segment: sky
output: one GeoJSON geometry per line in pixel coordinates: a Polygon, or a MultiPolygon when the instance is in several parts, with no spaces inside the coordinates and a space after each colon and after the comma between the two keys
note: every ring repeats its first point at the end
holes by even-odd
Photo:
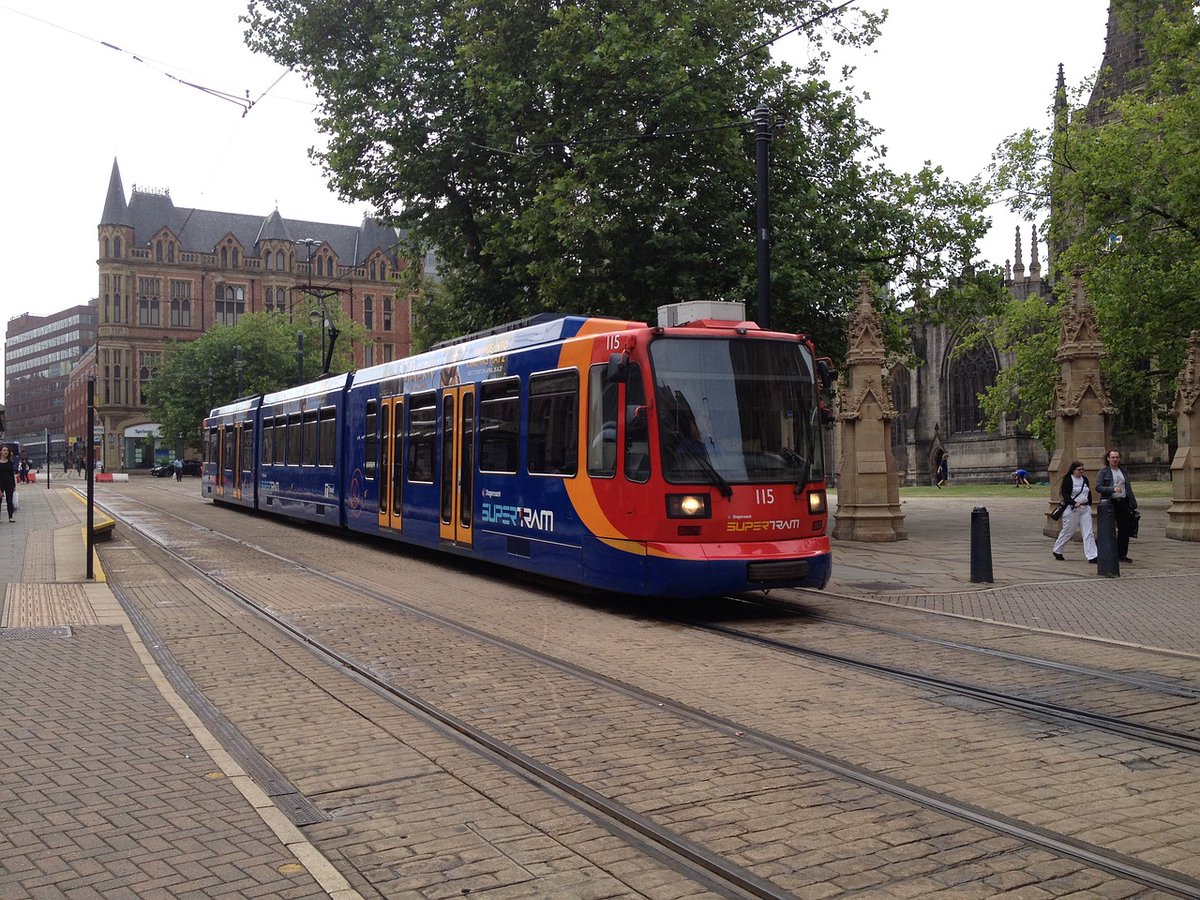
{"type": "MultiPolygon", "coordinates": [[[[316,99],[299,76],[246,49],[238,19],[246,0],[56,0],[0,0],[0,31],[6,38],[0,66],[6,136],[0,144],[0,244],[10,251],[0,316],[4,321],[24,313],[44,315],[86,302],[97,292],[96,239],[113,159],[118,159],[127,199],[133,187],[169,191],[175,205],[267,216],[277,207],[284,217],[356,225],[369,210],[365,203],[342,203],[330,190],[308,150],[323,143],[314,123],[316,99]],[[181,83],[188,82],[254,101],[250,108],[181,83]]],[[[958,181],[982,174],[1000,140],[1027,127],[1045,127],[1059,62],[1070,86],[1092,76],[1102,60],[1108,0],[857,0],[863,9],[889,8],[889,18],[875,47],[838,56],[857,67],[854,84],[872,95],[859,111],[881,129],[892,170],[914,171],[930,159],[958,181]]],[[[994,208],[992,230],[981,248],[981,257],[997,264],[1012,257],[1016,216],[994,208]]],[[[777,54],[803,60],[809,51],[805,41],[792,37],[778,43],[777,54]]],[[[1023,257],[1029,263],[1028,226],[1024,226],[1023,257]]]]}

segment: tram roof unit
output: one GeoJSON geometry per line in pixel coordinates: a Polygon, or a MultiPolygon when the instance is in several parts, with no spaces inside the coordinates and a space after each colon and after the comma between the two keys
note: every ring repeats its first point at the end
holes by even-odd
{"type": "Polygon", "coordinates": [[[649,327],[644,323],[620,319],[556,314],[541,314],[530,318],[468,336],[456,342],[445,342],[424,353],[391,361],[357,371],[354,380],[355,385],[363,385],[457,364],[466,361],[557,342],[575,337],[587,322],[608,322],[613,330],[649,327]]]}
{"type": "Polygon", "coordinates": [[[285,403],[293,400],[297,400],[314,395],[340,391],[347,387],[348,379],[352,379],[355,373],[341,373],[316,380],[262,395],[263,403],[285,403]]]}
{"type": "Polygon", "coordinates": [[[261,399],[261,395],[255,395],[250,397],[240,398],[223,405],[214,408],[210,411],[210,415],[227,415],[250,411],[257,408],[261,399]]]}

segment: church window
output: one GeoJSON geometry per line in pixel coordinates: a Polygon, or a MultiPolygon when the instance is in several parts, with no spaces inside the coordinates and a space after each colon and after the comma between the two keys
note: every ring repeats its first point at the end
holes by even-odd
{"type": "Polygon", "coordinates": [[[961,353],[955,351],[950,358],[948,377],[948,406],[950,418],[950,429],[952,433],[981,432],[985,430],[985,417],[980,398],[983,392],[995,384],[998,370],[994,353],[990,345],[984,341],[961,353]]]}
{"type": "Polygon", "coordinates": [[[114,238],[113,249],[113,256],[119,258],[122,256],[122,252],[121,239],[118,237],[114,238]]]}
{"type": "Polygon", "coordinates": [[[110,256],[110,243],[109,239],[106,235],[103,239],[103,248],[102,255],[106,258],[110,256]]]}
{"type": "Polygon", "coordinates": [[[239,265],[239,250],[235,246],[232,250],[232,267],[237,268],[239,265]]]}
{"type": "Polygon", "coordinates": [[[155,256],[156,262],[162,262],[164,259],[164,247],[161,239],[156,241],[155,250],[155,256]]]}
{"type": "Polygon", "coordinates": [[[173,264],[175,261],[175,255],[176,245],[172,240],[167,243],[167,262],[173,264]]]}
{"type": "Polygon", "coordinates": [[[367,330],[372,330],[374,327],[374,316],[373,297],[369,295],[364,297],[363,311],[364,317],[364,325],[367,330]]]}
{"type": "Polygon", "coordinates": [[[229,261],[228,258],[228,248],[222,247],[220,251],[220,264],[222,268],[228,268],[229,261]]]}
{"type": "Polygon", "coordinates": [[[911,387],[908,370],[904,366],[898,365],[892,369],[890,378],[891,382],[891,394],[892,404],[897,414],[897,418],[892,422],[892,445],[906,445],[906,413],[911,409],[911,387]]]}
{"type": "Polygon", "coordinates": [[[382,328],[386,331],[391,331],[393,326],[392,321],[392,303],[391,298],[384,298],[382,302],[383,308],[382,312],[383,316],[382,328]]]}
{"type": "Polygon", "coordinates": [[[376,271],[377,271],[375,262],[371,261],[369,268],[369,279],[373,281],[376,280],[376,271]]]}

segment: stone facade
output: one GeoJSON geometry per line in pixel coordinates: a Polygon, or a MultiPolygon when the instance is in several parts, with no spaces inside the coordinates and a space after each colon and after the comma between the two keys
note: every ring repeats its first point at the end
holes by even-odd
{"type": "Polygon", "coordinates": [[[365,326],[368,338],[354,348],[355,364],[362,367],[411,354],[411,315],[408,297],[397,296],[394,275],[407,264],[397,256],[398,233],[367,217],[358,227],[284,219],[277,210],[264,216],[176,207],[167,191],[133,190],[128,203],[115,159],[98,233],[98,337],[95,355],[97,422],[103,432],[103,462],[107,471],[145,469],[174,456],[178,448],[163,445],[141,394],[161,363],[164,342],[194,339],[216,325],[236,323],[243,314],[265,312],[294,318],[340,305],[343,315],[365,326]]]}

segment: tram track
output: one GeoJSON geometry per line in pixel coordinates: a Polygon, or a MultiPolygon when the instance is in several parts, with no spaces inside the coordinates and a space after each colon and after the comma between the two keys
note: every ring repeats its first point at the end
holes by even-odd
{"type": "MultiPolygon", "coordinates": [[[[1200,754],[1200,738],[1190,734],[1129,721],[1125,719],[1038,700],[959,681],[955,681],[858,658],[822,650],[728,626],[692,621],[691,627],[802,657],[836,664],[933,690],[945,691],[983,701],[1004,708],[1034,715],[1044,719],[1092,728],[1135,740],[1191,754],[1200,754]]],[[[1088,674],[1121,680],[1107,673],[1091,670],[1088,674]]]]}
{"type": "MultiPolygon", "coordinates": [[[[603,688],[771,752],[1023,842],[1149,886],[1183,896],[1200,896],[1200,882],[1183,874],[976,807],[891,777],[871,772],[864,767],[632,685],[486,631],[404,603],[361,582],[318,570],[232,535],[210,530],[211,535],[288,564],[328,583],[355,592],[407,616],[416,617],[603,688]]],[[[138,528],[139,534],[279,631],[420,718],[450,730],[482,752],[520,770],[526,777],[588,809],[591,816],[603,819],[611,833],[618,834],[722,895],[771,897],[792,895],[740,866],[733,866],[705,849],[571,779],[376,673],[373,667],[268,610],[219,574],[208,572],[155,535],[138,528]]],[[[157,512],[188,522],[162,508],[157,512]]]]}

